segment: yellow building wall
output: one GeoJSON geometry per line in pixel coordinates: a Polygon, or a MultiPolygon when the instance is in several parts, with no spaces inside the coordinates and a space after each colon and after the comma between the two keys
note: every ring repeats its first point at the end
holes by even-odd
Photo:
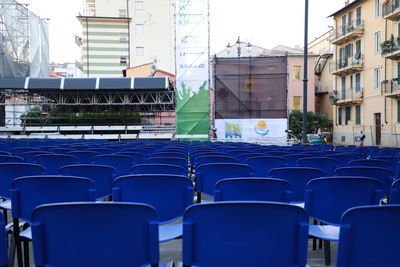
{"type": "Polygon", "coordinates": [[[129,77],[150,77],[152,74],[152,69],[154,65],[152,64],[145,64],[147,65],[137,66],[139,67],[130,68],[126,70],[126,76],[129,77]]]}

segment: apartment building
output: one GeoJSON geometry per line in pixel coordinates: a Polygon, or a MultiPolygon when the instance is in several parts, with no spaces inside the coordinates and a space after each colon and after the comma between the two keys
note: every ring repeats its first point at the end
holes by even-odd
{"type": "Polygon", "coordinates": [[[174,57],[174,13],[173,0],[157,0],[151,1],[129,0],[83,0],[85,8],[82,13],[77,17],[82,25],[82,36],[76,38],[76,42],[82,49],[82,68],[84,77],[123,77],[123,70],[131,67],[153,62],[159,68],[173,73],[175,68],[174,57]]]}
{"type": "Polygon", "coordinates": [[[359,131],[363,130],[367,137],[365,141],[365,145],[398,146],[400,139],[398,135],[400,128],[400,103],[398,99],[400,95],[398,78],[400,69],[399,32],[400,11],[398,0],[356,0],[331,15],[334,19],[335,30],[330,42],[334,45],[334,60],[330,65],[330,71],[334,78],[334,87],[330,94],[330,98],[334,106],[334,143],[341,144],[356,144],[355,137],[359,131]]]}

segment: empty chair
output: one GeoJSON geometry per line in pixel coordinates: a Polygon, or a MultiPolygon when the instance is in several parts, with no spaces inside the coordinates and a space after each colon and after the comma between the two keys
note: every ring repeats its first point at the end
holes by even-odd
{"type": "Polygon", "coordinates": [[[68,154],[66,153],[74,151],[73,149],[63,148],[52,148],[54,149],[50,149],[47,151],[57,154],[68,154]]]}
{"type": "Polygon", "coordinates": [[[307,258],[308,228],[308,216],[304,210],[295,206],[280,203],[258,202],[219,202],[209,204],[193,205],[186,210],[183,220],[183,239],[182,258],[184,266],[305,266],[307,258]]]}
{"type": "Polygon", "coordinates": [[[325,174],[321,169],[305,167],[287,167],[283,168],[279,168],[273,169],[269,171],[269,177],[275,178],[279,178],[287,181],[291,183],[293,192],[292,197],[292,202],[304,202],[306,184],[311,180],[315,178],[323,177],[325,174]]]}
{"type": "Polygon", "coordinates": [[[338,162],[338,167],[346,167],[350,161],[354,160],[365,159],[365,156],[361,155],[363,154],[349,153],[343,153],[341,154],[327,154],[326,157],[332,158],[337,160],[338,162]]]}
{"type": "Polygon", "coordinates": [[[290,183],[284,180],[278,179],[266,178],[246,177],[244,178],[230,178],[219,181],[216,185],[214,195],[214,201],[266,201],[289,202],[292,192],[290,183]]]}
{"type": "Polygon", "coordinates": [[[238,158],[239,155],[247,153],[249,153],[252,151],[239,149],[237,150],[233,150],[227,151],[227,154],[235,158],[238,158]]]}
{"type": "Polygon", "coordinates": [[[360,166],[373,167],[377,167],[389,169],[391,170],[391,165],[393,165],[389,162],[384,160],[371,159],[367,159],[369,160],[363,159],[365,160],[354,160],[349,162],[348,165],[349,166],[360,166]]]}
{"type": "Polygon", "coordinates": [[[134,163],[136,164],[140,164],[145,162],[145,160],[149,157],[145,154],[140,152],[119,152],[114,154],[119,155],[124,155],[129,156],[134,158],[134,163]]]}
{"type": "Polygon", "coordinates": [[[299,159],[297,162],[298,166],[301,167],[307,167],[318,168],[325,172],[326,176],[332,176],[335,169],[336,169],[338,162],[336,159],[324,157],[309,157],[311,158],[307,158],[299,159]]]}
{"type": "Polygon", "coordinates": [[[393,165],[391,165],[391,170],[394,172],[396,172],[397,165],[400,161],[400,157],[381,156],[376,156],[371,158],[372,159],[384,160],[389,162],[393,165]]]}
{"type": "Polygon", "coordinates": [[[300,154],[301,155],[308,155],[312,157],[315,157],[322,156],[322,157],[326,155],[326,153],[322,151],[318,151],[308,150],[310,151],[306,151],[300,154]]]}
{"type": "Polygon", "coordinates": [[[151,155],[152,158],[159,157],[171,157],[176,158],[187,159],[188,156],[187,153],[181,152],[158,152],[151,155]]]}
{"type": "Polygon", "coordinates": [[[394,148],[382,148],[379,152],[379,156],[385,156],[396,157],[400,154],[399,153],[398,149],[394,148]]]}
{"type": "Polygon", "coordinates": [[[91,179],[94,183],[96,188],[96,199],[101,199],[108,196],[112,195],[112,183],[116,175],[115,169],[109,166],[89,164],[84,165],[69,165],[61,167],[60,174],[66,176],[74,176],[83,177],[91,179]]]}
{"type": "Polygon", "coordinates": [[[400,206],[394,205],[392,206],[381,206],[357,207],[347,210],[342,217],[340,224],[340,234],[337,261],[337,267],[346,267],[361,266],[365,267],[388,266],[398,266],[400,261],[400,255],[398,252],[398,238],[400,235],[400,228],[398,224],[400,220],[400,206]]]}
{"type": "Polygon", "coordinates": [[[49,154],[53,154],[52,152],[42,151],[28,151],[30,152],[25,152],[21,154],[21,156],[24,160],[24,162],[29,163],[34,163],[35,161],[35,156],[40,155],[49,154]]]}
{"type": "MultiPolygon", "coordinates": [[[[339,227],[341,215],[348,209],[356,206],[369,205],[377,205],[383,196],[383,185],[379,180],[371,178],[351,177],[333,177],[329,178],[323,178],[311,180],[307,185],[306,192],[305,209],[312,218],[324,223],[328,225],[310,225],[309,235],[328,241],[333,241],[337,242],[339,238],[339,227]]],[[[326,265],[330,265],[330,256],[329,243],[325,242],[326,265]]]]}
{"type": "Polygon", "coordinates": [[[253,153],[255,152],[251,153],[247,152],[247,153],[240,154],[236,156],[236,157],[240,163],[246,164],[247,159],[253,157],[262,156],[266,156],[265,154],[259,153],[253,153]]]}
{"type": "Polygon", "coordinates": [[[215,186],[217,182],[223,179],[227,178],[244,177],[248,177],[253,175],[251,167],[247,165],[235,163],[212,163],[199,166],[196,171],[197,189],[197,201],[200,202],[201,200],[201,193],[204,193],[210,196],[214,195],[215,186]]]}
{"type": "Polygon", "coordinates": [[[5,151],[0,151],[0,155],[11,155],[9,152],[5,151]]]}
{"type": "Polygon", "coordinates": [[[335,146],[334,150],[342,153],[347,153],[351,151],[350,149],[345,146],[341,145],[336,145],[338,146],[335,146]]]}
{"type": "Polygon", "coordinates": [[[334,150],[334,146],[330,144],[324,144],[322,148],[322,151],[330,151],[334,150]]]}
{"type": "Polygon", "coordinates": [[[390,204],[400,204],[400,180],[397,180],[392,184],[391,189],[389,201],[390,204]]]}
{"type": "MultiPolygon", "coordinates": [[[[164,224],[172,222],[182,217],[185,210],[189,205],[193,204],[193,182],[188,178],[183,176],[173,175],[159,175],[135,175],[123,176],[116,179],[113,184],[113,198],[115,202],[128,202],[145,203],[151,205],[157,211],[159,223],[164,224]]],[[[182,234],[182,224],[174,224],[172,225],[164,225],[160,227],[160,234],[159,238],[161,243],[178,237],[182,234]]]]}
{"type": "Polygon", "coordinates": [[[59,148],[56,146],[51,146],[47,145],[49,146],[40,146],[37,148],[41,151],[49,151],[50,149],[59,148]]]}
{"type": "Polygon", "coordinates": [[[334,173],[335,176],[357,176],[375,178],[381,181],[384,188],[385,196],[389,196],[390,191],[390,187],[393,181],[394,177],[393,173],[391,170],[382,168],[374,167],[361,167],[354,166],[350,167],[345,167],[336,169],[334,173]]]}
{"type": "Polygon", "coordinates": [[[24,162],[24,158],[16,156],[6,155],[0,155],[0,163],[9,163],[16,162],[14,163],[20,162],[20,163],[24,162]]]}
{"type": "Polygon", "coordinates": [[[113,150],[108,148],[91,148],[86,151],[88,151],[99,152],[97,153],[104,154],[112,154],[113,152],[113,150]]]}
{"type": "Polygon", "coordinates": [[[187,170],[188,168],[188,163],[187,159],[170,157],[154,157],[147,159],[145,163],[148,164],[163,164],[176,165],[181,167],[187,170]]]}
{"type": "Polygon", "coordinates": [[[253,176],[260,177],[267,177],[270,170],[275,168],[284,167],[287,165],[287,161],[283,157],[263,156],[259,156],[257,157],[253,157],[249,158],[246,162],[252,168],[253,172],[253,176]]]}
{"type": "MultiPolygon", "coordinates": [[[[297,160],[304,158],[307,158],[312,156],[310,155],[301,153],[299,154],[291,154],[283,156],[283,158],[285,158],[287,162],[287,167],[296,167],[297,165],[297,160]]],[[[281,167],[283,167],[282,165],[281,167]]]]}
{"type": "Polygon", "coordinates": [[[7,235],[6,231],[5,222],[3,214],[0,213],[0,266],[4,267],[8,266],[9,263],[8,258],[8,251],[7,247],[8,247],[7,239],[7,235]]]}
{"type": "Polygon", "coordinates": [[[41,154],[43,155],[38,155],[34,157],[34,161],[39,164],[45,167],[46,169],[46,174],[50,175],[59,174],[60,168],[63,166],[77,164],[78,162],[78,158],[74,156],[70,155],[56,154],[41,154]]]}
{"type": "Polygon", "coordinates": [[[74,266],[78,267],[91,266],[145,266],[150,265],[157,266],[159,259],[158,231],[157,214],[152,207],[142,204],[120,203],[64,203],[43,205],[35,209],[32,216],[32,228],[34,259],[36,266],[74,266]]]}
{"type": "Polygon", "coordinates": [[[224,155],[216,155],[214,156],[202,156],[196,157],[195,161],[194,159],[194,164],[196,167],[204,164],[215,163],[238,163],[238,160],[230,156],[224,155]]]}
{"type": "Polygon", "coordinates": [[[96,156],[101,155],[100,153],[93,151],[71,151],[66,153],[69,155],[72,155],[78,158],[78,163],[81,164],[90,164],[93,162],[93,158],[96,156]]]}
{"type": "Polygon", "coordinates": [[[188,174],[188,170],[180,166],[169,164],[155,164],[147,163],[145,164],[139,164],[132,166],[130,170],[130,174],[167,174],[178,175],[187,176],[188,174]]]}
{"type": "Polygon", "coordinates": [[[273,156],[282,157],[286,155],[287,155],[291,154],[283,151],[268,151],[264,153],[269,156],[273,156]]]}
{"type": "Polygon", "coordinates": [[[14,147],[16,148],[11,148],[10,151],[12,155],[16,156],[20,156],[23,154],[21,153],[32,151],[39,151],[39,149],[38,148],[26,147],[14,147]]]}
{"type": "Polygon", "coordinates": [[[95,164],[102,165],[107,165],[112,167],[115,169],[117,178],[118,176],[129,175],[131,166],[135,164],[134,160],[135,160],[133,157],[125,155],[114,154],[112,155],[102,155],[96,156],[92,159],[95,164]]]}

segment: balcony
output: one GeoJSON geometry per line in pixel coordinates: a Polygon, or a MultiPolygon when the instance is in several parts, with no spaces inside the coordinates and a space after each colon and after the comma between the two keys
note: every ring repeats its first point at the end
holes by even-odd
{"type": "Polygon", "coordinates": [[[400,19],[400,0],[385,0],[382,6],[382,14],[383,18],[388,20],[395,21],[399,21],[400,19]]]}
{"type": "Polygon", "coordinates": [[[356,57],[350,57],[346,60],[343,60],[341,63],[333,62],[330,65],[330,71],[332,75],[339,76],[344,76],[359,72],[363,70],[363,62],[362,58],[363,58],[361,54],[360,54],[356,57]]]}
{"type": "Polygon", "coordinates": [[[363,96],[364,98],[363,92],[363,88],[356,88],[350,89],[352,88],[347,88],[345,89],[341,89],[337,91],[335,90],[331,92],[329,98],[330,98],[330,102],[334,105],[342,106],[346,105],[350,105],[359,104],[363,102],[363,96]]]}
{"type": "Polygon", "coordinates": [[[352,40],[360,38],[363,35],[364,31],[364,21],[360,19],[356,19],[355,24],[352,20],[350,24],[347,24],[343,25],[337,29],[333,35],[331,42],[335,45],[341,45],[346,43],[352,40]]]}
{"type": "Polygon", "coordinates": [[[383,81],[381,85],[382,94],[386,96],[386,97],[395,98],[400,98],[400,86],[398,78],[395,78],[395,79],[383,81]]]}
{"type": "Polygon", "coordinates": [[[395,43],[394,38],[389,39],[391,40],[384,41],[381,45],[382,52],[382,56],[387,59],[395,60],[399,60],[400,58],[400,38],[398,37],[396,42],[395,43]]]}

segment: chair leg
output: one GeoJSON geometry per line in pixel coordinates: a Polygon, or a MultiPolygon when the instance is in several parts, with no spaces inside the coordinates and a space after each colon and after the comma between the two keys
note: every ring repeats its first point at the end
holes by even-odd
{"type": "Polygon", "coordinates": [[[324,240],[324,249],[325,259],[325,263],[326,265],[330,265],[331,264],[331,260],[330,245],[330,241],[326,240],[324,240]]]}
{"type": "Polygon", "coordinates": [[[201,203],[201,192],[197,192],[197,203],[201,203]]]}
{"type": "Polygon", "coordinates": [[[4,217],[5,223],[6,226],[8,223],[7,213],[7,209],[2,209],[4,217]]]}
{"type": "Polygon", "coordinates": [[[17,258],[18,266],[21,267],[23,266],[22,252],[22,248],[20,239],[19,234],[20,234],[19,223],[19,219],[17,218],[13,218],[13,229],[15,244],[16,242],[17,258]]]}
{"type": "MultiPolygon", "coordinates": [[[[313,245],[312,250],[315,251],[316,249],[317,242],[317,238],[315,237],[313,237],[313,245]]],[[[317,220],[314,219],[313,222],[314,226],[315,225],[318,223],[317,220]]]]}
{"type": "Polygon", "coordinates": [[[12,233],[11,237],[9,251],[9,267],[14,267],[15,256],[16,248],[16,244],[15,239],[12,233]]]}
{"type": "MultiPolygon", "coordinates": [[[[322,249],[323,247],[323,240],[321,239],[319,239],[319,249],[322,249]]],[[[320,224],[320,225],[324,225],[321,221],[320,224]]]]}
{"type": "Polygon", "coordinates": [[[30,265],[29,260],[30,262],[29,257],[29,240],[25,240],[23,241],[24,247],[24,265],[25,267],[29,267],[30,265]]]}

